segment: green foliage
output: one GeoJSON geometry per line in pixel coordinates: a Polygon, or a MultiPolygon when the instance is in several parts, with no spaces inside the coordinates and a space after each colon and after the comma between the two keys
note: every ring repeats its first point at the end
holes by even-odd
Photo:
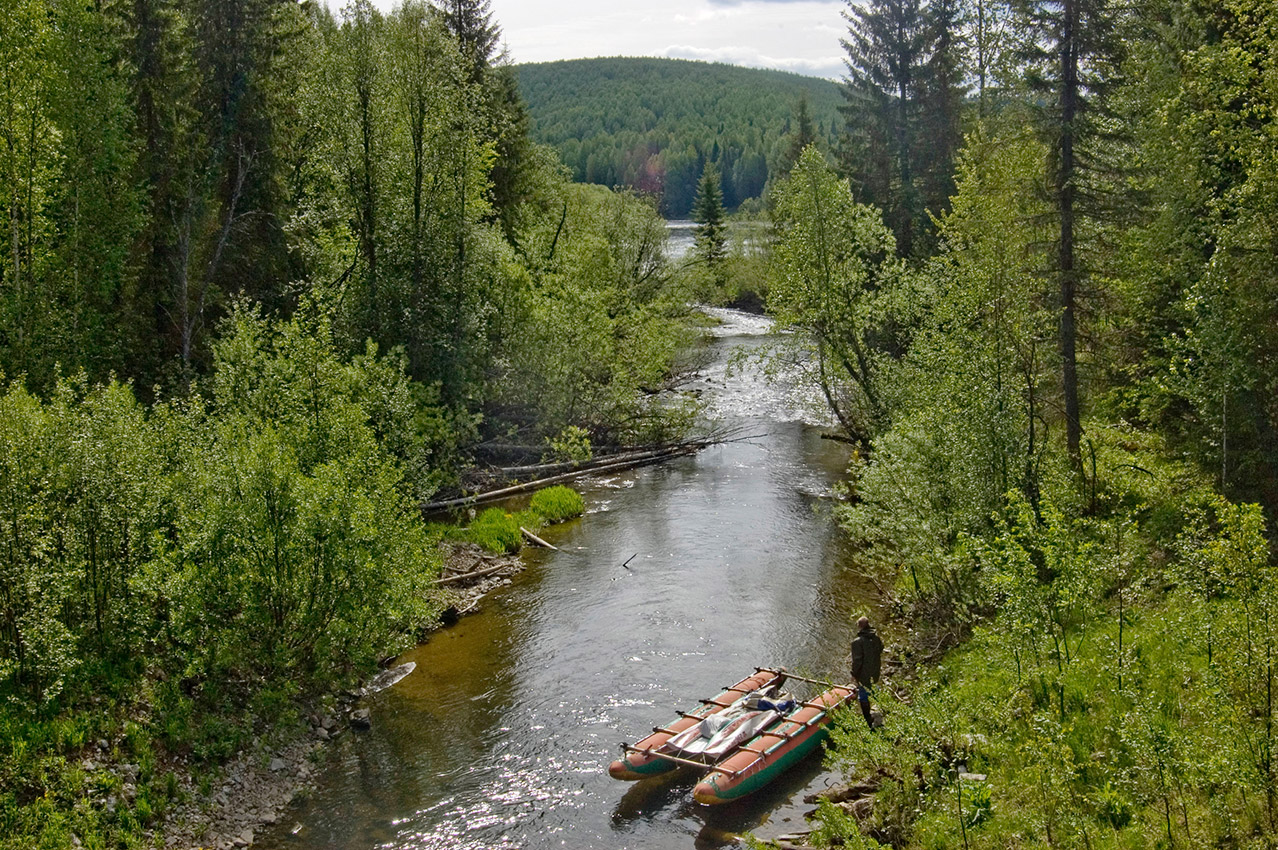
{"type": "Polygon", "coordinates": [[[954,188],[955,159],[961,146],[961,107],[966,91],[959,42],[960,4],[946,0],[871,0],[867,3],[849,3],[844,15],[850,26],[843,42],[849,74],[842,91],[847,102],[842,109],[846,124],[839,151],[842,169],[856,187],[858,199],[879,207],[902,256],[925,258],[934,246],[932,217],[943,214],[954,188]]]}
{"type": "Polygon", "coordinates": [[[410,642],[434,614],[430,581],[439,568],[435,547],[404,490],[400,468],[378,438],[372,422],[395,425],[387,410],[363,407],[370,370],[389,383],[399,361],[338,358],[325,322],[313,317],[273,324],[247,311],[236,315],[219,345],[209,395],[144,409],[127,385],[62,381],[44,403],[14,384],[0,398],[0,497],[8,514],[6,556],[0,563],[0,694],[5,702],[0,722],[13,745],[0,755],[0,774],[25,802],[10,811],[16,836],[52,836],[82,815],[71,810],[85,780],[64,762],[112,726],[120,739],[118,757],[139,764],[138,795],[109,829],[88,824],[86,833],[126,837],[161,814],[167,799],[156,746],[203,761],[224,760],[251,736],[254,722],[287,722],[297,697],[369,668],[386,650],[410,642]],[[142,712],[116,717],[140,699],[142,712]],[[48,807],[73,819],[46,818],[48,807]]]}
{"type": "Polygon", "coordinates": [[[725,212],[723,206],[719,174],[716,166],[712,163],[707,163],[698,184],[697,192],[692,211],[693,220],[697,222],[696,237],[696,249],[700,259],[712,268],[721,265],[725,257],[727,247],[725,212]]]}
{"type": "Polygon", "coordinates": [[[817,823],[809,838],[815,847],[845,847],[857,850],[877,850],[882,846],[874,839],[863,834],[856,820],[827,800],[818,800],[815,816],[817,823]]]}
{"type": "Polygon", "coordinates": [[[840,718],[833,734],[837,758],[863,772],[884,771],[888,777],[876,803],[873,826],[908,846],[996,847],[1013,840],[1116,847],[1226,842],[1268,824],[1273,765],[1267,754],[1273,708],[1265,696],[1273,673],[1266,659],[1274,637],[1267,613],[1274,573],[1259,507],[1200,498],[1199,482],[1164,474],[1177,468],[1142,456],[1130,487],[1110,473],[1104,502],[1137,505],[1140,517],[1159,517],[1178,509],[1182,533],[1173,551],[1125,514],[1071,519],[1045,499],[1040,517],[1018,496],[990,535],[968,549],[971,569],[984,576],[989,595],[980,606],[994,613],[965,646],[923,673],[908,705],[881,695],[890,735],[868,735],[859,717],[840,718]],[[974,796],[971,781],[955,789],[954,778],[961,769],[988,774],[988,798],[974,796]]]}
{"type": "Polygon", "coordinates": [[[520,85],[535,121],[535,138],[554,147],[577,181],[609,186],[623,185],[660,198],[662,213],[672,218],[689,217],[704,165],[714,163],[721,173],[725,207],[733,210],[746,200],[761,197],[767,183],[785,170],[785,154],[792,141],[792,115],[796,102],[806,97],[814,137],[830,148],[838,131],[840,98],[837,83],[780,72],[680,60],[645,58],[606,58],[517,65],[520,85]]]}
{"type": "Polygon", "coordinates": [[[493,392],[501,407],[530,413],[543,435],[558,435],[571,425],[584,429],[592,441],[615,444],[657,442],[670,436],[668,429],[681,427],[669,413],[671,406],[656,395],[671,375],[676,355],[687,338],[688,305],[673,286],[664,256],[665,226],[650,205],[638,198],[593,187],[563,186],[562,206],[539,219],[523,240],[529,255],[545,258],[526,272],[526,285],[510,293],[513,302],[503,342],[503,373],[493,392]]]}
{"type": "Polygon", "coordinates": [[[585,510],[584,500],[580,494],[569,488],[561,485],[557,485],[539,491],[530,499],[529,510],[543,518],[547,522],[554,523],[582,515],[585,510]]]}
{"type": "Polygon", "coordinates": [[[567,426],[558,436],[546,439],[550,449],[550,456],[558,460],[568,462],[582,462],[590,460],[593,454],[588,432],[578,426],[567,426]]]}
{"type": "Polygon", "coordinates": [[[1128,118],[1139,128],[1141,147],[1149,161],[1148,179],[1140,187],[1151,196],[1143,227],[1128,233],[1124,295],[1129,310],[1122,317],[1125,342],[1145,354],[1132,368],[1136,383],[1129,402],[1171,437],[1174,445],[1213,470],[1226,495],[1262,500],[1273,517],[1278,460],[1272,435],[1275,427],[1273,351],[1278,350],[1273,240],[1278,221],[1278,165],[1275,161],[1277,92],[1274,51],[1278,19],[1269,3],[1233,0],[1213,8],[1169,2],[1156,4],[1157,20],[1177,23],[1160,27],[1158,40],[1131,45],[1137,72],[1128,118]]]}
{"type": "Polygon", "coordinates": [[[767,305],[781,328],[800,330],[815,362],[815,382],[848,435],[866,444],[887,425],[886,375],[891,354],[901,341],[893,338],[907,327],[911,307],[904,267],[895,259],[893,239],[876,210],[854,202],[848,182],[839,180],[815,146],[806,149],[787,181],[778,187],[776,215],[778,233],[767,305]]]}

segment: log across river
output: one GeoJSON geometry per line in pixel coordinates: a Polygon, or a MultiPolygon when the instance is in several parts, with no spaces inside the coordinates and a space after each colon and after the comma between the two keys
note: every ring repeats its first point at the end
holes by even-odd
{"type": "Polygon", "coordinates": [[[820,406],[783,384],[768,384],[753,369],[728,370],[733,350],[763,345],[767,320],[731,311],[716,311],[724,321],[713,343],[715,358],[700,385],[712,411],[724,424],[760,438],[725,444],[668,463],[580,483],[588,504],[587,516],[544,533],[562,551],[526,550],[530,568],[483,601],[482,608],[403,657],[418,669],[394,687],[369,699],[373,730],[337,739],[323,765],[316,794],[255,846],[275,848],[424,848],[634,848],[683,850],[736,846],[738,834],[754,829],[763,838],[803,828],[804,796],[835,782],[815,755],[750,799],[712,809],[695,804],[688,794],[695,779],[685,772],[635,785],[613,781],[606,772],[622,741],[632,741],[760,665],[785,665],[827,677],[845,678],[852,617],[872,599],[873,587],[859,577],[829,514],[831,490],[847,463],[848,447],[820,438],[820,406]]]}

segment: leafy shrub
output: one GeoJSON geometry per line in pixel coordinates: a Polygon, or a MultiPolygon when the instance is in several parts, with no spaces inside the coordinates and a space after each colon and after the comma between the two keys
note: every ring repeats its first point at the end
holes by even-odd
{"type": "Polygon", "coordinates": [[[550,456],[557,460],[581,462],[589,461],[593,454],[591,442],[587,430],[578,426],[568,426],[562,430],[556,438],[546,438],[550,448],[550,456]]]}
{"type": "Polygon", "coordinates": [[[559,522],[584,514],[585,504],[581,495],[568,487],[558,485],[537,492],[530,501],[529,510],[550,522],[559,522]]]}
{"type": "Polygon", "coordinates": [[[1132,818],[1132,802],[1129,797],[1117,789],[1113,787],[1112,783],[1107,781],[1097,794],[1097,806],[1100,819],[1114,829],[1121,829],[1129,824],[1132,818]]]}
{"type": "Polygon", "coordinates": [[[988,784],[980,782],[974,784],[970,782],[963,785],[961,790],[962,804],[965,826],[970,829],[974,828],[988,821],[992,815],[992,792],[988,784]]]}

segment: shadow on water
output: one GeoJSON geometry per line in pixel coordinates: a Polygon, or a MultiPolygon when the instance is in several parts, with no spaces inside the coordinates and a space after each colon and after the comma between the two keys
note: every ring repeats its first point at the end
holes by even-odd
{"type": "Polygon", "coordinates": [[[804,796],[834,782],[817,754],[747,799],[716,808],[697,805],[689,795],[695,776],[682,772],[629,787],[606,776],[621,741],[630,741],[761,665],[781,665],[844,679],[852,619],[874,599],[829,515],[830,495],[847,462],[847,447],[821,439],[808,401],[747,371],[725,369],[732,348],[759,344],[766,326],[758,318],[724,312],[727,324],[713,344],[718,364],[706,376],[704,395],[726,424],[759,439],[713,447],[689,458],[584,484],[588,516],[545,532],[563,552],[531,552],[529,569],[484,601],[482,609],[406,654],[418,671],[370,700],[375,726],[367,733],[343,736],[332,747],[315,794],[293,814],[302,830],[291,835],[292,820],[259,837],[259,846],[305,850],[324,848],[647,848],[679,850],[732,846],[750,829],[765,838],[803,827],[804,796]]]}

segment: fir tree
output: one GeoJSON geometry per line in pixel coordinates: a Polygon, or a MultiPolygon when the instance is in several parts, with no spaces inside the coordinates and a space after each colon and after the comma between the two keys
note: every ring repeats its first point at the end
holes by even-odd
{"type": "Polygon", "coordinates": [[[1074,463],[1081,463],[1081,418],[1076,353],[1078,294],[1086,276],[1085,245],[1079,245],[1080,219],[1097,218],[1101,213],[1101,194],[1095,190],[1097,172],[1116,140],[1106,128],[1106,101],[1117,80],[1121,49],[1116,34],[1117,13],[1107,0],[1020,0],[1015,4],[1024,38],[1020,51],[1029,88],[1038,96],[1037,124],[1050,150],[1048,184],[1055,215],[1057,236],[1052,267],[1059,295],[1059,340],[1067,445],[1074,463]]]}
{"type": "Polygon", "coordinates": [[[439,6],[444,15],[447,26],[459,43],[463,56],[470,66],[469,73],[471,84],[478,84],[482,81],[495,56],[500,37],[500,29],[493,19],[490,0],[439,0],[439,6]]]}
{"type": "Polygon", "coordinates": [[[943,210],[951,188],[954,159],[960,140],[957,118],[962,98],[953,30],[958,19],[952,0],[936,0],[928,6],[920,0],[872,0],[864,6],[849,0],[844,16],[849,25],[848,37],[842,40],[849,74],[844,87],[846,131],[840,156],[842,169],[852,180],[862,201],[881,207],[902,256],[923,255],[931,248],[932,230],[929,213],[943,210]]]}
{"type": "Polygon", "coordinates": [[[727,227],[718,167],[712,162],[707,162],[703,171],[693,209],[693,218],[697,222],[696,239],[698,253],[708,266],[715,268],[721,265],[726,258],[727,248],[727,227]]]}
{"type": "Polygon", "coordinates": [[[809,113],[807,97],[805,93],[800,99],[797,108],[795,122],[795,128],[790,136],[790,141],[781,164],[780,172],[787,175],[794,167],[805,149],[816,142],[816,131],[809,113]]]}

